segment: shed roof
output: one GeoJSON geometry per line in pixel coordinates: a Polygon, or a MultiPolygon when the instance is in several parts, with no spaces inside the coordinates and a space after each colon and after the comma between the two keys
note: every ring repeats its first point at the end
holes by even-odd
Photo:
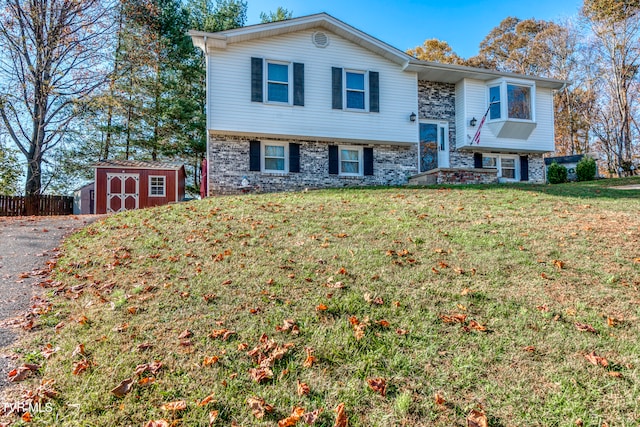
{"type": "Polygon", "coordinates": [[[152,161],[130,160],[102,160],[93,165],[95,168],[119,168],[142,169],[154,169],[158,170],[162,169],[177,170],[185,166],[181,162],[160,161],[152,161]]]}

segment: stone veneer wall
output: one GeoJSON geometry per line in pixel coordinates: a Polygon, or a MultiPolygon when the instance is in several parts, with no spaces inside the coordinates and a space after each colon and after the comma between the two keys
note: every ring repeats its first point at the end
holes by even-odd
{"type": "MultiPolygon", "coordinates": [[[[417,147],[385,144],[333,144],[368,147],[373,147],[373,176],[345,177],[328,174],[328,146],[333,143],[308,140],[281,139],[282,141],[300,143],[300,173],[277,174],[249,171],[249,142],[257,138],[226,136],[210,136],[208,157],[209,161],[209,189],[211,195],[234,194],[244,191],[241,185],[243,177],[247,178],[253,191],[264,192],[286,191],[318,188],[393,185],[405,185],[408,177],[417,173],[417,147]]],[[[269,138],[271,142],[277,139],[269,138]]]]}
{"type": "Polygon", "coordinates": [[[455,104],[455,84],[443,83],[420,80],[418,83],[418,119],[447,121],[449,125],[449,142],[451,155],[455,149],[456,143],[455,104]]]}

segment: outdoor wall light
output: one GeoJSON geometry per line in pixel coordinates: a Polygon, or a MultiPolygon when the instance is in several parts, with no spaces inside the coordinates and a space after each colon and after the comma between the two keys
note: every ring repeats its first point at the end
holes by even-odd
{"type": "Polygon", "coordinates": [[[411,122],[415,122],[417,118],[416,114],[413,111],[410,116],[409,117],[409,118],[411,122]]]}
{"type": "Polygon", "coordinates": [[[475,127],[477,123],[477,120],[474,116],[470,121],[470,125],[471,127],[475,127]]]}

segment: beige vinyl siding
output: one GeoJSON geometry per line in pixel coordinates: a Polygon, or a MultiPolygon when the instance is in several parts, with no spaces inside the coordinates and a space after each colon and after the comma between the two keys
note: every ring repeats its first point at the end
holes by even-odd
{"type": "Polygon", "coordinates": [[[330,44],[324,48],[317,48],[312,42],[313,31],[303,31],[285,35],[228,45],[227,49],[210,51],[208,104],[209,110],[209,129],[214,131],[274,135],[290,135],[325,138],[335,138],[371,141],[387,141],[403,143],[417,143],[417,124],[410,122],[409,115],[417,110],[417,74],[402,71],[402,67],[329,32],[330,44]],[[251,102],[251,56],[272,60],[303,63],[305,86],[304,107],[251,102]],[[380,84],[380,113],[332,110],[332,91],[331,70],[333,66],[348,69],[379,72],[380,84]]]}
{"type": "MultiPolygon", "coordinates": [[[[520,152],[546,152],[554,150],[553,96],[552,89],[536,87],[535,93],[535,119],[536,127],[527,139],[519,139],[497,138],[492,131],[490,126],[487,126],[488,120],[482,128],[481,141],[479,145],[474,144],[473,148],[485,151],[520,152]]],[[[464,97],[464,107],[466,113],[460,115],[469,118],[475,117],[478,121],[478,126],[488,106],[487,93],[487,84],[481,81],[466,79],[457,84],[457,97],[464,97]]],[[[470,128],[467,120],[463,123],[457,122],[458,133],[463,137],[458,137],[458,148],[471,148],[471,139],[478,128],[470,128]]]]}

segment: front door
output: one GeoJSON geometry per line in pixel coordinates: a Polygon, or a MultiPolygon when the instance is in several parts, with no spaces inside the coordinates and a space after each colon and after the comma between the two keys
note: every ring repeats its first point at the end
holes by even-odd
{"type": "Polygon", "coordinates": [[[139,208],[139,174],[123,173],[107,173],[107,213],[114,213],[139,208]]]}
{"type": "Polygon", "coordinates": [[[449,162],[448,124],[444,122],[426,121],[420,121],[420,141],[419,146],[420,154],[420,172],[425,172],[437,168],[449,168],[449,162]]]}

